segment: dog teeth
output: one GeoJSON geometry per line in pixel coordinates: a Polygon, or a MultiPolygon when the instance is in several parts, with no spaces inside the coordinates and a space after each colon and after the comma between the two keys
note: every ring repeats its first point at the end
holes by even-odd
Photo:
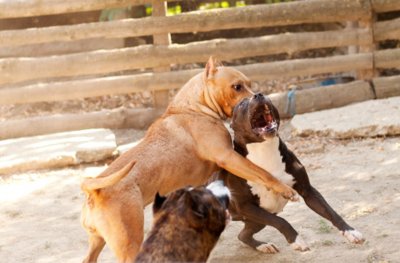
{"type": "Polygon", "coordinates": [[[266,105],[264,105],[264,113],[266,114],[270,114],[270,110],[268,106],[266,105]]]}

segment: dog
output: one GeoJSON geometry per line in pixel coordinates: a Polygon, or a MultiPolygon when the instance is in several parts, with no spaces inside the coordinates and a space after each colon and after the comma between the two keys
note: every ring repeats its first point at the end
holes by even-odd
{"type": "MultiPolygon", "coordinates": [[[[250,98],[243,99],[234,109],[231,125],[234,133],[234,149],[239,153],[261,167],[269,171],[276,176],[283,182],[294,188],[303,198],[308,207],[332,223],[351,243],[363,243],[364,239],[361,233],[350,226],[332,209],[322,196],[311,184],[305,168],[291,150],[287,147],[278,134],[280,119],[278,111],[269,98],[260,94],[256,94],[250,98]]],[[[282,211],[288,201],[261,185],[236,176],[223,170],[218,177],[224,181],[231,191],[232,199],[229,209],[233,220],[239,220],[244,222],[244,227],[238,236],[239,240],[253,248],[265,253],[276,253],[280,251],[274,244],[257,241],[253,236],[267,225],[273,226],[283,234],[293,249],[303,251],[309,250],[308,246],[293,227],[284,219],[276,215],[282,211]]]]}
{"type": "Polygon", "coordinates": [[[133,262],[143,241],[144,207],[152,202],[157,192],[164,195],[188,185],[196,186],[204,184],[214,173],[222,168],[244,179],[261,184],[286,198],[293,200],[298,198],[296,191],[279,180],[235,151],[232,146],[232,139],[223,121],[231,116],[234,106],[242,99],[252,95],[250,88],[251,82],[245,75],[233,68],[218,66],[214,59],[210,58],[203,72],[195,76],[186,83],[171,102],[162,116],[150,126],[141,142],[120,156],[98,177],[105,182],[97,185],[95,178],[84,180],[82,189],[86,196],[82,210],[81,223],[89,235],[89,250],[84,262],[96,262],[99,254],[106,243],[115,254],[119,262],[133,262]],[[118,177],[120,170],[127,167],[133,160],[136,164],[120,180],[107,182],[104,177],[118,177]]]}
{"type": "Polygon", "coordinates": [[[169,194],[166,198],[157,194],[153,206],[153,216],[154,214],[153,226],[147,238],[144,242],[138,255],[135,262],[206,262],[211,251],[216,244],[227,223],[229,217],[227,211],[229,203],[230,194],[228,188],[224,186],[222,181],[216,181],[205,187],[204,186],[193,188],[186,187],[169,194]]]}

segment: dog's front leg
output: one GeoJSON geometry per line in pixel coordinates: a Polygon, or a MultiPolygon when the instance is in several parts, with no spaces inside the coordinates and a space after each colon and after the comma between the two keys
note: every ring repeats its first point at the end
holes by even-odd
{"type": "Polygon", "coordinates": [[[293,189],[276,178],[267,171],[256,165],[249,160],[239,154],[232,149],[228,149],[230,150],[225,150],[225,154],[219,154],[215,159],[215,161],[219,167],[223,168],[228,171],[237,176],[250,181],[260,184],[265,185],[266,188],[272,190],[277,193],[281,195],[285,198],[294,201],[298,201],[298,195],[293,189]]]}
{"type": "Polygon", "coordinates": [[[344,236],[352,243],[361,244],[365,240],[360,232],[356,230],[346,223],[343,218],[334,211],[334,210],[327,202],[323,197],[315,188],[310,185],[306,188],[300,187],[295,185],[294,187],[298,192],[304,199],[308,207],[309,207],[318,214],[323,217],[330,221],[335,227],[339,229],[344,236]]]}
{"type": "Polygon", "coordinates": [[[276,178],[267,171],[256,165],[233,150],[231,138],[225,127],[221,123],[221,125],[213,127],[212,132],[205,131],[200,133],[196,132],[193,132],[194,138],[196,142],[197,151],[203,160],[207,160],[228,171],[233,174],[246,180],[261,184],[288,199],[296,202],[299,198],[297,194],[293,189],[276,178]],[[216,136],[216,134],[220,134],[220,136],[216,136]]]}
{"type": "Polygon", "coordinates": [[[345,222],[341,216],[337,214],[334,210],[327,202],[323,197],[311,184],[307,173],[305,168],[297,158],[294,153],[287,148],[285,144],[281,140],[280,145],[281,152],[285,152],[284,158],[286,165],[286,172],[294,176],[296,182],[293,187],[303,198],[309,208],[310,208],[318,214],[323,217],[330,221],[334,226],[338,228],[341,232],[350,242],[355,243],[363,243],[364,239],[361,233],[350,226],[345,222]]]}

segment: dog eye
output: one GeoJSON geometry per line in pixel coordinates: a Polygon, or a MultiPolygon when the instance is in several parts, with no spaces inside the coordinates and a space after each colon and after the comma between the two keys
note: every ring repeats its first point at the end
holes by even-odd
{"type": "Polygon", "coordinates": [[[233,84],[232,87],[237,91],[238,91],[242,90],[243,86],[242,84],[233,84]]]}

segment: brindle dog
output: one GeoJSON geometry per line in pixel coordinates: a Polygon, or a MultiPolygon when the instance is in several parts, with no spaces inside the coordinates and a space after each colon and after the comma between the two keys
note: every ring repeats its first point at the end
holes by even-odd
{"type": "Polygon", "coordinates": [[[188,188],[188,187],[176,191],[164,198],[157,193],[153,207],[154,219],[152,229],[147,239],[143,244],[135,262],[205,262],[227,223],[227,210],[230,194],[228,189],[223,185],[222,181],[215,181],[207,187],[188,188]]]}

